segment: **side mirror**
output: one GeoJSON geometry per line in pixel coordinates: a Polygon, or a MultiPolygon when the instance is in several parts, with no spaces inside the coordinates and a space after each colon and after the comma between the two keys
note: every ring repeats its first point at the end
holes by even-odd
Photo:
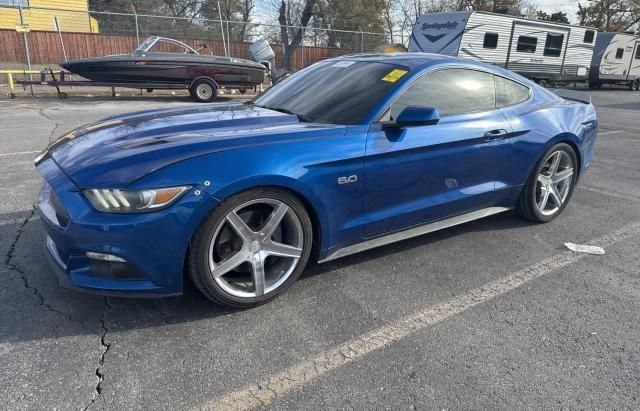
{"type": "Polygon", "coordinates": [[[395,121],[395,125],[400,128],[404,127],[415,126],[433,125],[438,123],[440,119],[439,113],[436,108],[432,107],[413,106],[409,106],[402,110],[395,121]]]}

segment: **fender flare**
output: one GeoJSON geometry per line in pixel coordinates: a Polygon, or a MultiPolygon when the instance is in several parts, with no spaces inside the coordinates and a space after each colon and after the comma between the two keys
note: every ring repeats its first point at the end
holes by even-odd
{"type": "Polygon", "coordinates": [[[291,177],[280,175],[258,175],[238,180],[216,190],[205,190],[209,195],[218,201],[223,201],[228,198],[239,193],[250,189],[261,188],[278,188],[286,190],[297,196],[303,203],[309,212],[314,228],[314,239],[318,241],[316,245],[318,251],[324,250],[328,247],[329,239],[327,233],[328,230],[323,230],[323,227],[329,227],[329,217],[322,207],[315,206],[321,203],[320,197],[308,186],[298,180],[291,177]]]}

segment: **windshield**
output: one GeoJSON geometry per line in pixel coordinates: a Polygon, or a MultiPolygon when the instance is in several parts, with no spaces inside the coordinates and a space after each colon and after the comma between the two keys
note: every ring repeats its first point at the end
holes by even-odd
{"type": "Polygon", "coordinates": [[[397,80],[408,73],[408,69],[402,66],[383,63],[362,62],[343,60],[333,60],[316,64],[296,73],[272,87],[252,101],[254,105],[298,115],[301,120],[337,124],[360,124],[379,101],[386,96],[394,89],[397,80]]]}

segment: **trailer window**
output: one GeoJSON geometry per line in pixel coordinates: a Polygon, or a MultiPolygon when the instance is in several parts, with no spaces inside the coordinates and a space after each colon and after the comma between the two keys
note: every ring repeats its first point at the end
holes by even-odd
{"type": "Polygon", "coordinates": [[[616,52],[616,54],[615,58],[618,59],[622,59],[622,58],[624,54],[624,49],[622,48],[618,48],[616,52]]]}
{"type": "Polygon", "coordinates": [[[559,57],[561,54],[562,47],[564,42],[564,34],[560,34],[548,33],[545,44],[544,53],[542,53],[546,56],[559,57]]]}
{"type": "Polygon", "coordinates": [[[498,38],[499,37],[497,33],[485,33],[484,37],[483,48],[491,49],[495,49],[497,48],[498,38]]]}
{"type": "Polygon", "coordinates": [[[513,81],[499,76],[494,76],[496,93],[496,107],[499,108],[510,106],[521,103],[529,99],[530,89],[522,84],[513,81]]]}
{"type": "Polygon", "coordinates": [[[595,32],[592,30],[589,30],[585,31],[583,42],[586,43],[593,43],[595,35],[595,32]]]}
{"type": "Polygon", "coordinates": [[[640,44],[636,49],[635,59],[640,59],[640,44]]]}
{"type": "Polygon", "coordinates": [[[517,46],[517,51],[520,52],[531,53],[535,53],[537,45],[537,38],[528,36],[519,36],[517,46]]]}
{"type": "Polygon", "coordinates": [[[390,119],[394,120],[405,107],[413,106],[435,107],[441,116],[458,115],[495,109],[495,86],[492,74],[474,70],[460,69],[443,69],[424,75],[413,82],[396,100],[392,105],[390,111],[390,119]]]}

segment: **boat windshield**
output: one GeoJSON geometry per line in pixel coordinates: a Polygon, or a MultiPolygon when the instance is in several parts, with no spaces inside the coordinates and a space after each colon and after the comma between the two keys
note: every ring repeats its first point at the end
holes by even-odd
{"type": "Polygon", "coordinates": [[[195,54],[199,54],[196,50],[181,42],[173,39],[154,36],[148,38],[136,48],[134,52],[157,52],[172,53],[195,54]]]}
{"type": "Polygon", "coordinates": [[[298,117],[307,121],[337,124],[361,124],[378,103],[395,88],[399,79],[408,73],[409,69],[403,66],[385,63],[344,60],[340,59],[317,63],[290,76],[275,85],[254,99],[249,104],[274,110],[298,115],[298,117]]]}

